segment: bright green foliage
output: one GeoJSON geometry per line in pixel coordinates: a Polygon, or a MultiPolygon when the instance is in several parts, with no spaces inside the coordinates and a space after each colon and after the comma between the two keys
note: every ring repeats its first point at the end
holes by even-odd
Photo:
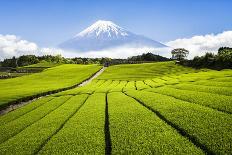
{"type": "Polygon", "coordinates": [[[201,80],[208,80],[206,81],[211,80],[209,81],[214,80],[227,77],[231,77],[232,75],[232,74],[231,70],[214,71],[214,70],[203,70],[200,72],[195,73],[191,73],[179,75],[172,76],[174,77],[178,79],[178,80],[182,82],[186,82],[190,81],[193,82],[201,80]]]}
{"type": "Polygon", "coordinates": [[[123,91],[128,90],[132,90],[130,89],[135,90],[136,89],[135,85],[135,81],[129,81],[125,86],[123,89],[123,91]]]}
{"type": "Polygon", "coordinates": [[[196,71],[196,70],[178,65],[175,65],[174,62],[160,62],[158,63],[150,63],[138,64],[134,64],[118,65],[112,66],[106,69],[104,73],[97,78],[99,79],[103,79],[122,80],[140,80],[149,79],[157,77],[159,77],[167,75],[172,75],[172,74],[176,75],[186,73],[191,73],[196,71]]]}
{"type": "Polygon", "coordinates": [[[159,84],[159,86],[161,86],[165,84],[166,84],[167,81],[164,80],[160,78],[155,78],[153,79],[152,80],[152,81],[159,84]]]}
{"type": "Polygon", "coordinates": [[[3,107],[7,106],[7,103],[11,102],[24,97],[30,96],[49,91],[67,87],[80,83],[84,80],[88,78],[93,74],[98,71],[101,67],[102,66],[94,65],[72,65],[68,64],[66,65],[62,65],[55,67],[47,69],[43,72],[21,77],[11,79],[1,80],[0,81],[0,87],[1,85],[0,94],[0,108],[3,107]]]}
{"type": "Polygon", "coordinates": [[[208,81],[199,81],[192,83],[195,84],[200,85],[211,86],[226,87],[232,87],[232,82],[221,82],[206,80],[208,81]]]}
{"type": "MultiPolygon", "coordinates": [[[[87,95],[80,95],[82,96],[77,96],[73,97],[66,102],[57,109],[53,111],[40,120],[34,123],[30,126],[29,126],[24,130],[0,145],[0,152],[3,154],[23,154],[21,155],[29,154],[33,154],[39,151],[43,145],[45,143],[46,143],[50,136],[56,134],[66,121],[75,113],[84,102],[87,97],[87,95]]],[[[10,128],[7,129],[10,130],[10,128]]]]}
{"type": "Polygon", "coordinates": [[[119,85],[120,83],[120,81],[113,81],[109,86],[108,88],[107,86],[106,92],[107,92],[113,89],[119,85]]]}
{"type": "Polygon", "coordinates": [[[163,83],[168,84],[175,84],[179,83],[179,80],[178,79],[166,76],[167,77],[165,77],[160,78],[166,82],[163,83]]]}
{"type": "Polygon", "coordinates": [[[114,88],[115,87],[121,82],[117,81],[111,81],[109,80],[105,82],[105,83],[95,90],[95,92],[107,92],[114,88]]]}
{"type": "Polygon", "coordinates": [[[0,127],[0,133],[1,137],[0,142],[1,143],[5,141],[11,137],[17,134],[24,129],[37,121],[41,119],[60,106],[71,97],[69,96],[64,96],[52,100],[46,104],[44,104],[36,109],[31,111],[28,113],[8,123],[1,126],[0,127]]]}
{"type": "Polygon", "coordinates": [[[85,86],[80,88],[79,91],[82,93],[92,93],[107,81],[103,80],[93,80],[92,82],[85,86]]]}
{"type": "MultiPolygon", "coordinates": [[[[129,65],[120,65],[110,66],[96,79],[84,86],[57,93],[34,101],[27,105],[0,117],[0,154],[91,154],[103,154],[108,153],[109,139],[111,139],[112,154],[200,154],[204,153],[227,154],[232,154],[232,132],[231,128],[232,124],[232,89],[232,70],[212,71],[214,70],[197,70],[177,65],[172,62],[164,62],[160,63],[156,63],[129,65]],[[134,96],[137,100],[133,99],[134,96]]],[[[101,67],[94,65],[61,65],[56,67],[48,69],[40,73],[19,78],[0,81],[0,86],[5,89],[0,89],[0,104],[4,104],[11,101],[42,92],[67,87],[78,83],[89,77],[101,67]]]]}
{"type": "Polygon", "coordinates": [[[95,88],[94,92],[104,92],[108,91],[108,90],[110,86],[113,82],[112,80],[108,80],[106,81],[102,84],[96,89],[95,88]]]}
{"type": "Polygon", "coordinates": [[[110,92],[117,92],[117,91],[121,92],[126,85],[127,83],[127,81],[120,81],[120,83],[109,91],[110,92]]]}
{"type": "Polygon", "coordinates": [[[105,93],[96,93],[91,95],[86,102],[80,109],[64,126],[50,141],[45,146],[39,153],[40,154],[97,154],[104,154],[105,152],[104,126],[105,120],[105,93]]]}
{"type": "Polygon", "coordinates": [[[164,84],[164,82],[158,82],[154,80],[145,80],[144,82],[148,85],[152,87],[157,87],[165,85],[164,84]]]}
{"type": "Polygon", "coordinates": [[[40,106],[44,104],[53,99],[53,97],[45,97],[43,98],[37,99],[37,100],[32,102],[29,104],[28,104],[21,108],[17,109],[14,111],[4,115],[0,117],[0,126],[5,124],[16,119],[21,116],[25,114],[30,112],[30,111],[34,110],[40,106]]]}
{"type": "Polygon", "coordinates": [[[59,93],[57,93],[51,96],[55,96],[70,95],[75,95],[84,93],[89,94],[93,93],[94,91],[95,90],[102,84],[106,81],[105,80],[101,80],[97,81],[95,80],[93,81],[89,84],[83,87],[79,87],[65,91],[63,91],[59,93]]]}
{"type": "Polygon", "coordinates": [[[167,96],[155,93],[142,91],[129,91],[125,92],[131,96],[135,97],[151,108],[155,110],[160,112],[165,118],[177,125],[188,133],[196,138],[198,142],[206,146],[210,150],[218,154],[231,154],[232,150],[232,140],[231,142],[232,132],[231,128],[232,126],[232,118],[230,114],[219,112],[210,108],[205,107],[176,99],[172,97],[167,96]]]}
{"type": "Polygon", "coordinates": [[[232,76],[228,77],[226,77],[220,78],[212,79],[212,81],[221,82],[232,82],[232,76]]]}
{"type": "Polygon", "coordinates": [[[217,109],[221,111],[232,113],[232,105],[231,107],[232,100],[232,96],[228,96],[215,94],[202,92],[186,90],[182,90],[169,87],[161,87],[159,88],[155,88],[147,89],[147,91],[150,91],[158,93],[167,95],[172,96],[179,99],[190,102],[217,109]]]}
{"type": "Polygon", "coordinates": [[[108,96],[109,120],[110,126],[110,131],[112,143],[112,154],[203,154],[202,152],[185,138],[180,136],[175,130],[160,119],[153,113],[141,105],[133,99],[127,96],[122,93],[117,92],[115,93],[109,93],[108,96]]]}
{"type": "Polygon", "coordinates": [[[147,85],[142,81],[136,81],[136,86],[138,90],[149,88],[151,88],[151,87],[147,85]]]}
{"type": "Polygon", "coordinates": [[[84,87],[81,88],[81,92],[84,93],[93,93],[94,92],[101,87],[103,87],[101,86],[106,84],[104,83],[108,83],[104,80],[94,80],[94,81],[84,87]]]}
{"type": "Polygon", "coordinates": [[[232,96],[232,88],[224,87],[207,86],[201,85],[185,84],[177,84],[179,85],[175,85],[171,86],[171,87],[184,90],[190,90],[194,91],[205,92],[217,94],[232,96]]]}

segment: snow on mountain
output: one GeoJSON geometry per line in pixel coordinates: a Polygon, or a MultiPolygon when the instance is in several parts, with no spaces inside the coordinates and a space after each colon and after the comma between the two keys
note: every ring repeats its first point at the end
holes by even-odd
{"type": "Polygon", "coordinates": [[[110,21],[104,21],[100,20],[98,21],[86,29],[75,36],[76,37],[95,37],[95,36],[99,38],[103,37],[116,38],[124,36],[128,36],[128,32],[124,29],[122,28],[110,21]]]}
{"type": "Polygon", "coordinates": [[[100,20],[95,23],[81,32],[76,35],[72,38],[71,39],[64,42],[59,45],[60,48],[65,49],[79,51],[98,51],[104,49],[115,47],[123,46],[128,45],[126,46],[141,47],[148,47],[159,48],[166,47],[166,45],[143,36],[132,33],[117,25],[110,21],[106,21],[100,20]]]}

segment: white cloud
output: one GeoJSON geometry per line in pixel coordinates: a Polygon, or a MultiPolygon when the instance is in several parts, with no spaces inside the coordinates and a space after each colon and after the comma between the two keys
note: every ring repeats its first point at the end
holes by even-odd
{"type": "Polygon", "coordinates": [[[122,46],[114,48],[107,49],[99,51],[80,52],[72,51],[65,51],[61,49],[55,48],[41,48],[35,43],[25,40],[24,40],[17,36],[13,35],[0,35],[0,60],[14,56],[19,57],[17,56],[30,54],[39,55],[46,55],[44,54],[55,55],[60,54],[65,57],[101,57],[122,58],[126,58],[130,56],[138,55],[147,52],[151,52],[155,54],[158,54],[163,56],[170,57],[170,52],[172,48],[187,48],[190,52],[189,58],[192,58],[197,55],[199,56],[205,54],[205,52],[210,52],[217,53],[218,48],[223,46],[227,46],[232,47],[232,31],[227,31],[214,35],[215,34],[210,34],[203,36],[194,36],[190,38],[177,39],[166,43],[169,47],[165,48],[138,47],[132,46],[122,46]]]}
{"type": "Polygon", "coordinates": [[[20,39],[21,38],[14,35],[1,35],[0,33],[0,59],[8,58],[14,56],[19,56],[25,54],[34,54],[34,52],[38,50],[38,46],[35,43],[20,39]]]}
{"type": "Polygon", "coordinates": [[[96,51],[80,52],[63,50],[58,48],[50,48],[52,47],[41,48],[35,43],[25,40],[24,40],[17,36],[13,35],[1,35],[0,33],[0,60],[2,60],[5,58],[10,58],[14,56],[18,57],[18,56],[31,54],[36,55],[55,55],[60,54],[65,57],[90,57],[92,58],[97,57],[101,57],[122,58],[127,58],[127,57],[136,55],[141,54],[147,52],[152,52],[158,54],[163,54],[162,50],[164,49],[157,49],[149,47],[144,47],[126,46],[122,46],[114,48],[106,49],[100,51],[96,51]]]}
{"type": "MultiPolygon", "coordinates": [[[[66,52],[66,56],[72,57],[72,54],[74,54],[79,57],[88,57],[92,58],[97,57],[103,57],[120,58],[129,58],[127,57],[138,55],[144,53],[151,52],[155,54],[159,54],[168,56],[169,57],[170,57],[169,54],[166,53],[167,49],[168,48],[155,48],[149,47],[143,46],[145,47],[126,46],[121,46],[117,47],[106,49],[100,51],[96,51],[80,52],[70,52],[68,56],[66,52]]],[[[167,50],[170,51],[170,50],[171,49],[167,50]]]]}
{"type": "Polygon", "coordinates": [[[213,34],[194,36],[191,38],[175,39],[177,40],[167,42],[166,45],[167,45],[173,48],[184,48],[190,51],[190,53],[189,58],[193,58],[195,56],[199,56],[203,55],[207,52],[210,52],[217,53],[218,48],[222,47],[223,46],[227,46],[232,47],[232,31],[224,31],[224,32],[217,34],[213,34]]]}
{"type": "Polygon", "coordinates": [[[26,40],[24,40],[17,36],[13,35],[1,35],[0,33],[0,60],[2,60],[5,58],[10,58],[14,56],[18,57],[18,56],[31,54],[38,55],[54,55],[61,54],[62,56],[69,57],[92,57],[92,58],[97,57],[101,57],[122,58],[126,58],[130,56],[141,54],[145,52],[149,52],[158,53],[160,52],[160,49],[156,49],[147,47],[140,47],[124,46],[98,51],[81,52],[69,51],[65,51],[61,49],[55,48],[45,47],[47,48],[39,48],[37,44],[26,40]]]}

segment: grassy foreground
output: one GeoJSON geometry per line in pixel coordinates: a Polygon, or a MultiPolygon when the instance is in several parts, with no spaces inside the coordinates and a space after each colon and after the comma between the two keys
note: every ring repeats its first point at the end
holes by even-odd
{"type": "Polygon", "coordinates": [[[52,96],[42,98],[5,115],[0,117],[0,150],[1,154],[232,154],[232,116],[232,70],[215,71],[211,70],[196,70],[175,65],[172,61],[162,63],[111,66],[106,69],[104,73],[87,85],[83,87],[72,89],[51,95],[52,96]]]}
{"type": "Polygon", "coordinates": [[[0,94],[0,108],[7,106],[9,102],[15,101],[22,98],[46,92],[63,88],[69,87],[82,82],[84,80],[88,78],[96,72],[102,67],[98,65],[75,65],[65,64],[67,65],[62,65],[44,70],[43,72],[11,79],[0,80],[0,87],[1,85],[0,94]]]}

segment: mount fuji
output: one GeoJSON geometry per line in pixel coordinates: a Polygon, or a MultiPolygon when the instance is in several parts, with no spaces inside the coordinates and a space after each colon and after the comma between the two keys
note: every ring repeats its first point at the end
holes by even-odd
{"type": "Polygon", "coordinates": [[[167,46],[161,43],[148,38],[144,36],[135,34],[117,25],[110,21],[106,21],[100,20],[95,23],[81,32],[76,35],[72,38],[60,44],[59,47],[62,49],[80,51],[78,52],[93,51],[97,51],[110,48],[123,46],[144,47],[160,48],[167,47],[167,46]]]}

